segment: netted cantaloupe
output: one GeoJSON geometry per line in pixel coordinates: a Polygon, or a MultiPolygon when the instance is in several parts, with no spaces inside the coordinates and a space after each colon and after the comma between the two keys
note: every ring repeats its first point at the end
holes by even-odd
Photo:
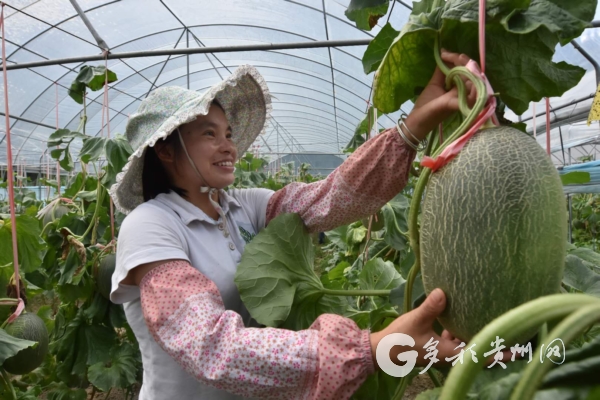
{"type": "Polygon", "coordinates": [[[22,375],[32,371],[41,365],[48,351],[49,338],[47,329],[42,319],[35,314],[29,313],[23,313],[12,322],[6,326],[5,331],[10,335],[17,338],[38,342],[37,347],[30,347],[22,350],[15,355],[5,360],[2,366],[7,372],[16,375],[22,375]]]}
{"type": "Polygon", "coordinates": [[[97,285],[98,290],[101,295],[107,299],[110,299],[110,295],[112,282],[112,276],[115,270],[116,266],[116,254],[108,254],[100,261],[99,265],[95,271],[95,277],[97,285]]]}
{"type": "Polygon", "coordinates": [[[458,338],[468,341],[487,324],[505,312],[533,299],[558,292],[563,274],[566,249],[567,218],[563,190],[559,176],[549,157],[531,137],[511,127],[498,127],[481,131],[472,137],[457,157],[444,167],[432,174],[427,186],[422,208],[420,235],[423,283],[427,293],[439,286],[447,295],[447,306],[440,319],[441,324],[458,338]]]}

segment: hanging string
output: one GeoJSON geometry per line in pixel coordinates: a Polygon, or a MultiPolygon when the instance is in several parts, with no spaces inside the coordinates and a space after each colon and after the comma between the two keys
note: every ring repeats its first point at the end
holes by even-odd
{"type": "Polygon", "coordinates": [[[537,134],[536,117],[536,104],[534,101],[533,106],[533,132],[534,138],[537,138],[537,134]]]}
{"type": "Polygon", "coordinates": [[[486,0],[479,0],[479,44],[480,60],[480,64],[481,72],[485,74],[485,58],[486,50],[485,35],[486,13],[486,0]]]}
{"type": "Polygon", "coordinates": [[[16,294],[19,301],[17,308],[13,314],[9,317],[8,322],[11,323],[20,315],[24,308],[24,303],[20,295],[20,281],[18,255],[16,215],[15,210],[14,191],[12,171],[13,171],[11,137],[10,131],[8,89],[6,64],[7,64],[5,38],[4,19],[4,3],[1,3],[0,19],[0,23],[2,38],[2,55],[3,77],[4,92],[5,114],[5,122],[7,149],[7,153],[8,171],[11,176],[7,176],[10,213],[12,237],[13,257],[13,262],[15,281],[16,294]]]}
{"type": "Polygon", "coordinates": [[[550,101],[548,97],[546,97],[546,140],[547,154],[550,155],[550,133],[551,129],[550,120],[550,101]]]}
{"type": "MultiPolygon", "coordinates": [[[[110,119],[109,115],[108,82],[108,68],[107,64],[108,56],[108,50],[104,50],[105,62],[105,74],[104,93],[104,97],[102,113],[102,135],[104,132],[104,113],[106,113],[107,138],[110,139],[110,119]]],[[[114,242],[115,236],[114,211],[114,205],[111,197],[109,196],[110,211],[111,233],[111,241],[114,242]]]]}
{"type": "MultiPolygon", "coordinates": [[[[55,92],[56,114],[56,129],[59,130],[59,113],[58,106],[59,108],[58,95],[58,86],[56,81],[55,84],[55,92]]],[[[56,167],[57,183],[57,195],[60,196],[61,185],[60,172],[60,163],[57,159],[56,167]]],[[[57,146],[58,150],[59,146],[57,146]]]]}
{"type": "Polygon", "coordinates": [[[45,154],[46,162],[46,181],[47,179],[46,188],[47,186],[46,193],[46,201],[48,201],[50,196],[50,186],[48,183],[50,179],[50,161],[48,155],[49,154],[45,154]]]}

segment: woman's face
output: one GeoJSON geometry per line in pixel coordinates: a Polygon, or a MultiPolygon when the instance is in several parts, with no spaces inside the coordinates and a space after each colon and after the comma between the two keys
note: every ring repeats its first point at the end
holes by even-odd
{"type": "MultiPolygon", "coordinates": [[[[232,139],[233,133],[223,110],[218,106],[213,104],[210,108],[209,113],[204,116],[200,116],[195,120],[179,127],[180,131],[190,157],[205,180],[208,186],[219,189],[225,188],[234,182],[234,165],[237,158],[237,149],[232,139]]],[[[177,162],[178,171],[184,172],[187,178],[191,179],[195,182],[199,179],[190,164],[183,151],[177,162]]]]}

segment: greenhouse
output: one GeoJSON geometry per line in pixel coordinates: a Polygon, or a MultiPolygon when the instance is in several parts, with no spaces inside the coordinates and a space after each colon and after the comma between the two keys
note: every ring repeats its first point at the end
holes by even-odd
{"type": "Polygon", "coordinates": [[[0,150],[0,400],[171,399],[512,399],[600,399],[600,7],[597,0],[558,1],[554,0],[14,0],[0,3],[2,62],[0,150]]]}

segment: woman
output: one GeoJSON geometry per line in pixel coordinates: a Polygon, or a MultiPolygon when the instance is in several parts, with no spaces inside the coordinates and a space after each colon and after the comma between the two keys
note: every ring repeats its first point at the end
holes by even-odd
{"type": "MultiPolygon", "coordinates": [[[[293,183],[276,192],[264,189],[223,189],[234,182],[234,163],[249,147],[263,130],[271,109],[270,98],[265,82],[254,68],[243,65],[230,77],[202,95],[175,87],[158,89],[145,99],[127,125],[127,137],[135,151],[111,190],[111,195],[117,208],[128,215],[123,222],[118,240],[117,267],[113,276],[111,301],[124,304],[127,318],[139,342],[143,360],[144,372],[140,400],[189,399],[231,399],[243,397],[282,399],[348,399],[376,368],[375,351],[380,340],[389,333],[404,333],[414,337],[419,354],[418,365],[428,365],[423,347],[432,336],[439,341],[437,358],[441,361],[458,353],[457,342],[445,333],[441,338],[432,329],[433,322],[446,306],[442,290],[434,290],[420,308],[400,317],[382,332],[361,331],[351,319],[329,314],[321,315],[309,329],[297,332],[280,329],[250,327],[250,316],[240,300],[233,278],[245,244],[280,213],[299,213],[310,232],[325,231],[372,214],[399,192],[406,184],[416,148],[429,132],[458,108],[456,91],[445,92],[443,75],[438,69],[416,103],[413,111],[399,128],[392,128],[365,143],[325,180],[309,184],[293,183]]],[[[470,60],[464,55],[443,53],[442,57],[450,66],[465,65],[470,60]]]]}

